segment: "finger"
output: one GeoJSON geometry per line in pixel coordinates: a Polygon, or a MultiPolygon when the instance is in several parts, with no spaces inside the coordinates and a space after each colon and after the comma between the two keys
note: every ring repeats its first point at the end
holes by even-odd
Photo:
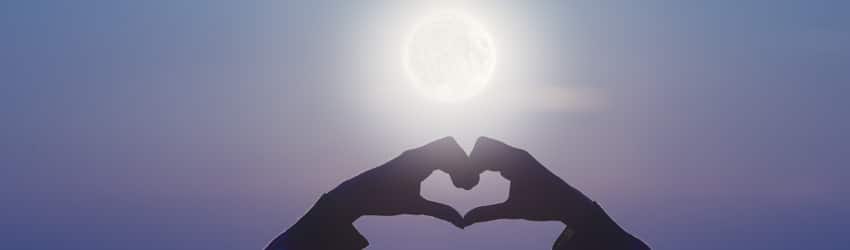
{"type": "Polygon", "coordinates": [[[479,182],[478,173],[469,167],[467,155],[454,138],[450,137],[445,137],[419,148],[414,149],[407,152],[405,157],[407,165],[410,165],[420,169],[420,181],[426,178],[435,170],[440,170],[450,175],[454,185],[469,190],[479,182]]]}
{"type": "Polygon", "coordinates": [[[510,146],[500,141],[485,137],[479,137],[469,157],[471,166],[479,173],[487,170],[500,171],[504,177],[510,179],[518,173],[529,167],[539,165],[539,164],[527,151],[510,146]]]}
{"type": "Polygon", "coordinates": [[[456,226],[462,228],[464,224],[464,220],[462,216],[453,208],[447,205],[427,200],[421,198],[417,205],[411,209],[410,213],[413,214],[428,215],[451,223],[456,226]]]}
{"type": "Polygon", "coordinates": [[[464,219],[465,223],[464,226],[468,226],[477,223],[484,222],[501,219],[517,219],[519,218],[516,214],[511,208],[511,205],[507,203],[500,203],[502,204],[497,204],[478,207],[471,210],[465,215],[464,219]]]}

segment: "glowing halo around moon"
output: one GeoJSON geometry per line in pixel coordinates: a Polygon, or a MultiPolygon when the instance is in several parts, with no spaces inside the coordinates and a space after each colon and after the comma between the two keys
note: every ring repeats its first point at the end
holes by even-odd
{"type": "Polygon", "coordinates": [[[417,89],[425,95],[440,101],[453,102],[467,99],[476,95],[482,91],[489,81],[494,69],[496,57],[492,38],[482,26],[470,18],[458,13],[444,13],[429,17],[415,27],[413,31],[409,36],[404,47],[404,64],[407,72],[417,89]]]}

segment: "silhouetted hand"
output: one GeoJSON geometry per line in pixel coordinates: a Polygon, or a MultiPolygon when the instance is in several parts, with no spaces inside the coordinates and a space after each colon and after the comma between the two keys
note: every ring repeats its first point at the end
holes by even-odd
{"type": "Polygon", "coordinates": [[[611,250],[649,250],[648,246],[625,231],[610,218],[599,205],[549,171],[526,151],[509,146],[501,142],[481,136],[477,141],[475,146],[469,157],[471,166],[479,173],[489,170],[500,172],[502,176],[510,181],[509,198],[503,203],[475,208],[465,215],[466,226],[476,223],[500,219],[523,219],[535,221],[561,221],[568,225],[552,247],[557,250],[579,250],[588,249],[611,250]]]}
{"type": "Polygon", "coordinates": [[[452,137],[447,137],[428,144],[422,147],[406,151],[396,158],[381,166],[365,172],[341,184],[327,195],[334,199],[340,213],[347,213],[353,218],[365,215],[395,215],[408,214],[432,216],[449,222],[459,227],[463,225],[463,218],[455,209],[444,204],[426,200],[420,194],[421,182],[438,169],[448,173],[456,186],[470,189],[477,181],[478,176],[467,164],[468,159],[465,153],[452,137]]]}
{"type": "Polygon", "coordinates": [[[510,181],[509,197],[504,203],[484,206],[473,209],[465,216],[466,224],[470,225],[475,223],[501,219],[523,219],[537,221],[562,221],[566,223],[572,219],[579,218],[592,211],[594,205],[593,201],[552,173],[536,160],[526,151],[509,146],[501,142],[485,137],[480,137],[469,157],[472,166],[480,173],[488,170],[500,172],[502,176],[510,181]]]}
{"type": "Polygon", "coordinates": [[[459,227],[463,226],[464,220],[456,210],[449,206],[424,199],[420,194],[421,182],[434,171],[439,169],[449,174],[455,186],[470,190],[478,181],[478,173],[468,166],[468,158],[465,153],[452,137],[447,137],[428,144],[422,147],[406,151],[396,158],[376,168],[367,171],[346,181],[319,199],[311,210],[286,232],[276,238],[267,246],[266,250],[333,249],[361,249],[368,246],[368,241],[359,234],[352,224],[358,218],[364,215],[399,215],[403,214],[426,215],[445,220],[459,227]]]}
{"type": "Polygon", "coordinates": [[[286,232],[279,236],[267,246],[266,250],[335,249],[361,249],[368,246],[368,241],[359,234],[352,224],[359,217],[365,215],[389,215],[412,214],[427,215],[447,221],[459,227],[464,227],[475,223],[499,219],[556,220],[565,222],[570,226],[558,239],[553,249],[650,249],[644,244],[624,231],[594,202],[550,172],[526,152],[488,138],[479,138],[469,158],[452,138],[447,137],[416,149],[406,151],[400,156],[381,166],[365,172],[343,183],[319,199],[311,210],[286,232]],[[439,169],[449,174],[455,186],[471,190],[478,182],[480,173],[487,170],[499,171],[511,184],[509,198],[505,203],[475,208],[462,218],[455,209],[443,204],[425,200],[420,194],[420,183],[434,171],[439,169]]]}

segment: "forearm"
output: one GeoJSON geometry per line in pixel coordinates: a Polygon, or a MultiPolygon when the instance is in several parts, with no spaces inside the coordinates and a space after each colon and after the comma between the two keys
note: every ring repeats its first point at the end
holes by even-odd
{"type": "Polygon", "coordinates": [[[647,245],[624,230],[612,220],[599,205],[594,203],[591,209],[581,216],[570,218],[567,222],[568,227],[560,236],[553,247],[553,249],[560,250],[574,250],[589,249],[612,250],[646,250],[650,249],[647,245]]]}
{"type": "Polygon", "coordinates": [[[290,250],[313,249],[362,249],[368,246],[368,241],[356,230],[352,224],[356,217],[341,214],[335,211],[336,207],[332,198],[326,194],[322,196],[310,210],[291,227],[285,232],[272,241],[266,248],[266,250],[290,250]]]}

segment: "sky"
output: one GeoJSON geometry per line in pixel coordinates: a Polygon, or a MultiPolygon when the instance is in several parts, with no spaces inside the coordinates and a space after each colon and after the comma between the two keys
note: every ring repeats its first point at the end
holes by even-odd
{"type": "MultiPolygon", "coordinates": [[[[292,224],[323,194],[348,178],[386,162],[406,150],[445,136],[455,136],[468,151],[477,136],[489,136],[528,150],[548,168],[601,204],[618,223],[656,249],[844,249],[850,242],[845,235],[850,224],[850,131],[850,33],[850,3],[843,1],[227,1],[10,1],[0,3],[0,248],[7,249],[259,249],[292,224]],[[416,20],[442,10],[461,11],[477,19],[491,33],[499,56],[490,84],[482,93],[466,102],[447,104],[430,101],[414,91],[402,67],[400,47],[416,20]]],[[[461,230],[423,216],[363,217],[354,224],[371,241],[371,249],[549,249],[564,225],[501,220],[461,230]]],[[[446,184],[445,175],[436,174],[423,187],[465,209],[504,197],[504,184],[467,200],[446,184]]],[[[485,182],[499,182],[493,174],[485,182]]]]}

